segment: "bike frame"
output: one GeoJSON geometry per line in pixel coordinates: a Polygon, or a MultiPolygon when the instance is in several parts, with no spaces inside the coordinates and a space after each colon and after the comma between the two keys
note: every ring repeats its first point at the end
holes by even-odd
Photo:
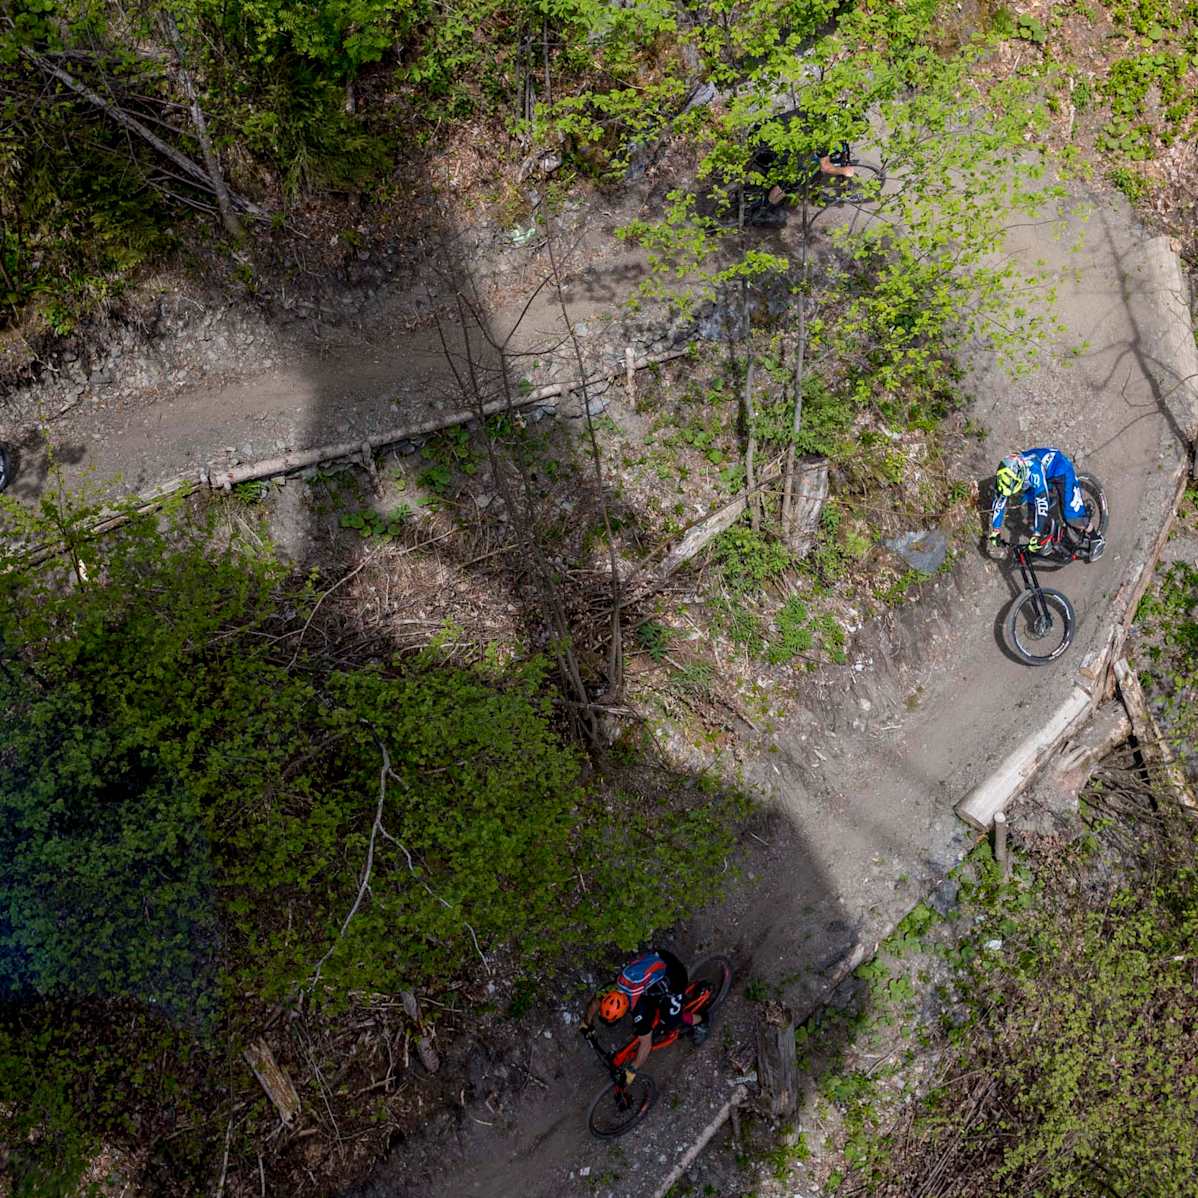
{"type": "MultiPolygon", "coordinates": [[[[588,1041],[607,1067],[619,1085],[622,1081],[622,1071],[634,1058],[641,1037],[634,1037],[619,1049],[606,1050],[599,1043],[593,1028],[585,1035],[588,1041]]],[[[684,1023],[670,1029],[658,1032],[656,1020],[651,1032],[652,1038],[651,1053],[675,1043],[687,1025],[684,1023]]],[[[709,1002],[711,990],[702,989],[691,997],[684,998],[683,1013],[695,1015],[709,1002]]]]}

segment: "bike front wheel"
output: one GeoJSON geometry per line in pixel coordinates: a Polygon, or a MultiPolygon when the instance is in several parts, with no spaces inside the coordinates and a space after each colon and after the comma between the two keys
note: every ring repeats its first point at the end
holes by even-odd
{"type": "Polygon", "coordinates": [[[588,1126],[591,1133],[598,1138],[616,1138],[628,1132],[645,1118],[655,1102],[657,1091],[652,1077],[643,1073],[638,1073],[630,1086],[624,1086],[608,1083],[592,1102],[588,1115],[588,1126]]]}
{"type": "Polygon", "coordinates": [[[1006,621],[1007,642],[1024,663],[1035,666],[1044,665],[1057,659],[1068,649],[1074,634],[1075,614],[1069,599],[1059,591],[1046,588],[1025,591],[1014,603],[1006,621]]]}

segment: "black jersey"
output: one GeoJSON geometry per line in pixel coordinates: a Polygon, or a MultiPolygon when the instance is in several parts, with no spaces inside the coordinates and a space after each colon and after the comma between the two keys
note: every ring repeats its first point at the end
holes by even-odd
{"type": "Polygon", "coordinates": [[[666,965],[666,973],[650,986],[632,1009],[632,1022],[634,1033],[638,1035],[648,1035],[655,1029],[668,1030],[681,1023],[683,1000],[688,980],[688,970],[677,957],[667,950],[653,949],[666,965]]]}

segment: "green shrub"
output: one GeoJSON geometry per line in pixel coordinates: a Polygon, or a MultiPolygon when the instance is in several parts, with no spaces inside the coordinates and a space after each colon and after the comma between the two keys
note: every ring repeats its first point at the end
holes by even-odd
{"type": "Polygon", "coordinates": [[[797,596],[791,596],[780,610],[777,617],[778,634],[767,650],[766,657],[771,664],[782,664],[810,651],[814,644],[813,623],[809,617],[806,605],[797,596]]]}
{"type": "Polygon", "coordinates": [[[744,525],[735,525],[716,538],[713,549],[715,557],[720,566],[724,585],[735,595],[743,595],[761,590],[765,583],[779,577],[791,564],[791,555],[783,544],[744,525]]]}
{"type": "Polygon", "coordinates": [[[673,635],[673,630],[657,621],[647,621],[637,627],[635,635],[637,642],[653,661],[659,663],[664,660],[673,635]]]}
{"type": "MultiPolygon", "coordinates": [[[[299,634],[316,608],[315,580],[297,583],[271,557],[218,542],[208,520],[185,515],[138,516],[98,541],[87,532],[86,513],[65,511],[48,501],[35,517],[2,500],[4,543],[61,536],[67,551],[34,567],[9,556],[0,570],[0,758],[0,1000],[0,1140],[23,1144],[16,1166],[36,1192],[67,1192],[97,1133],[126,1142],[153,1129],[166,1087],[209,1109],[227,1092],[223,1044],[238,1042],[270,1002],[292,1002],[320,974],[311,1009],[335,1020],[353,993],[420,989],[433,996],[495,954],[517,954],[522,973],[541,978],[565,956],[615,944],[627,950],[710,895],[740,810],[738,802],[700,792],[603,795],[585,787],[580,752],[559,737],[544,663],[447,667],[434,652],[400,661],[377,645],[373,665],[339,667],[307,652],[299,634]],[[370,889],[347,924],[370,855],[370,889]]],[[[205,1170],[210,1141],[164,1141],[174,1171],[205,1170]]]]}
{"type": "Polygon", "coordinates": [[[1147,178],[1140,172],[1128,168],[1120,167],[1112,170],[1109,176],[1111,181],[1116,188],[1122,192],[1131,203],[1135,204],[1139,202],[1148,194],[1150,188],[1147,178]]]}

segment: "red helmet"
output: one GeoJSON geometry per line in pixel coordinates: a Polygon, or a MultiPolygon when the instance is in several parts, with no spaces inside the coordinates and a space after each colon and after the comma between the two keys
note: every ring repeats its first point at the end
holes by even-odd
{"type": "Polygon", "coordinates": [[[604,1023],[615,1023],[626,1015],[629,1009],[629,998],[619,990],[612,990],[602,998],[599,1008],[599,1014],[604,1023]]]}

